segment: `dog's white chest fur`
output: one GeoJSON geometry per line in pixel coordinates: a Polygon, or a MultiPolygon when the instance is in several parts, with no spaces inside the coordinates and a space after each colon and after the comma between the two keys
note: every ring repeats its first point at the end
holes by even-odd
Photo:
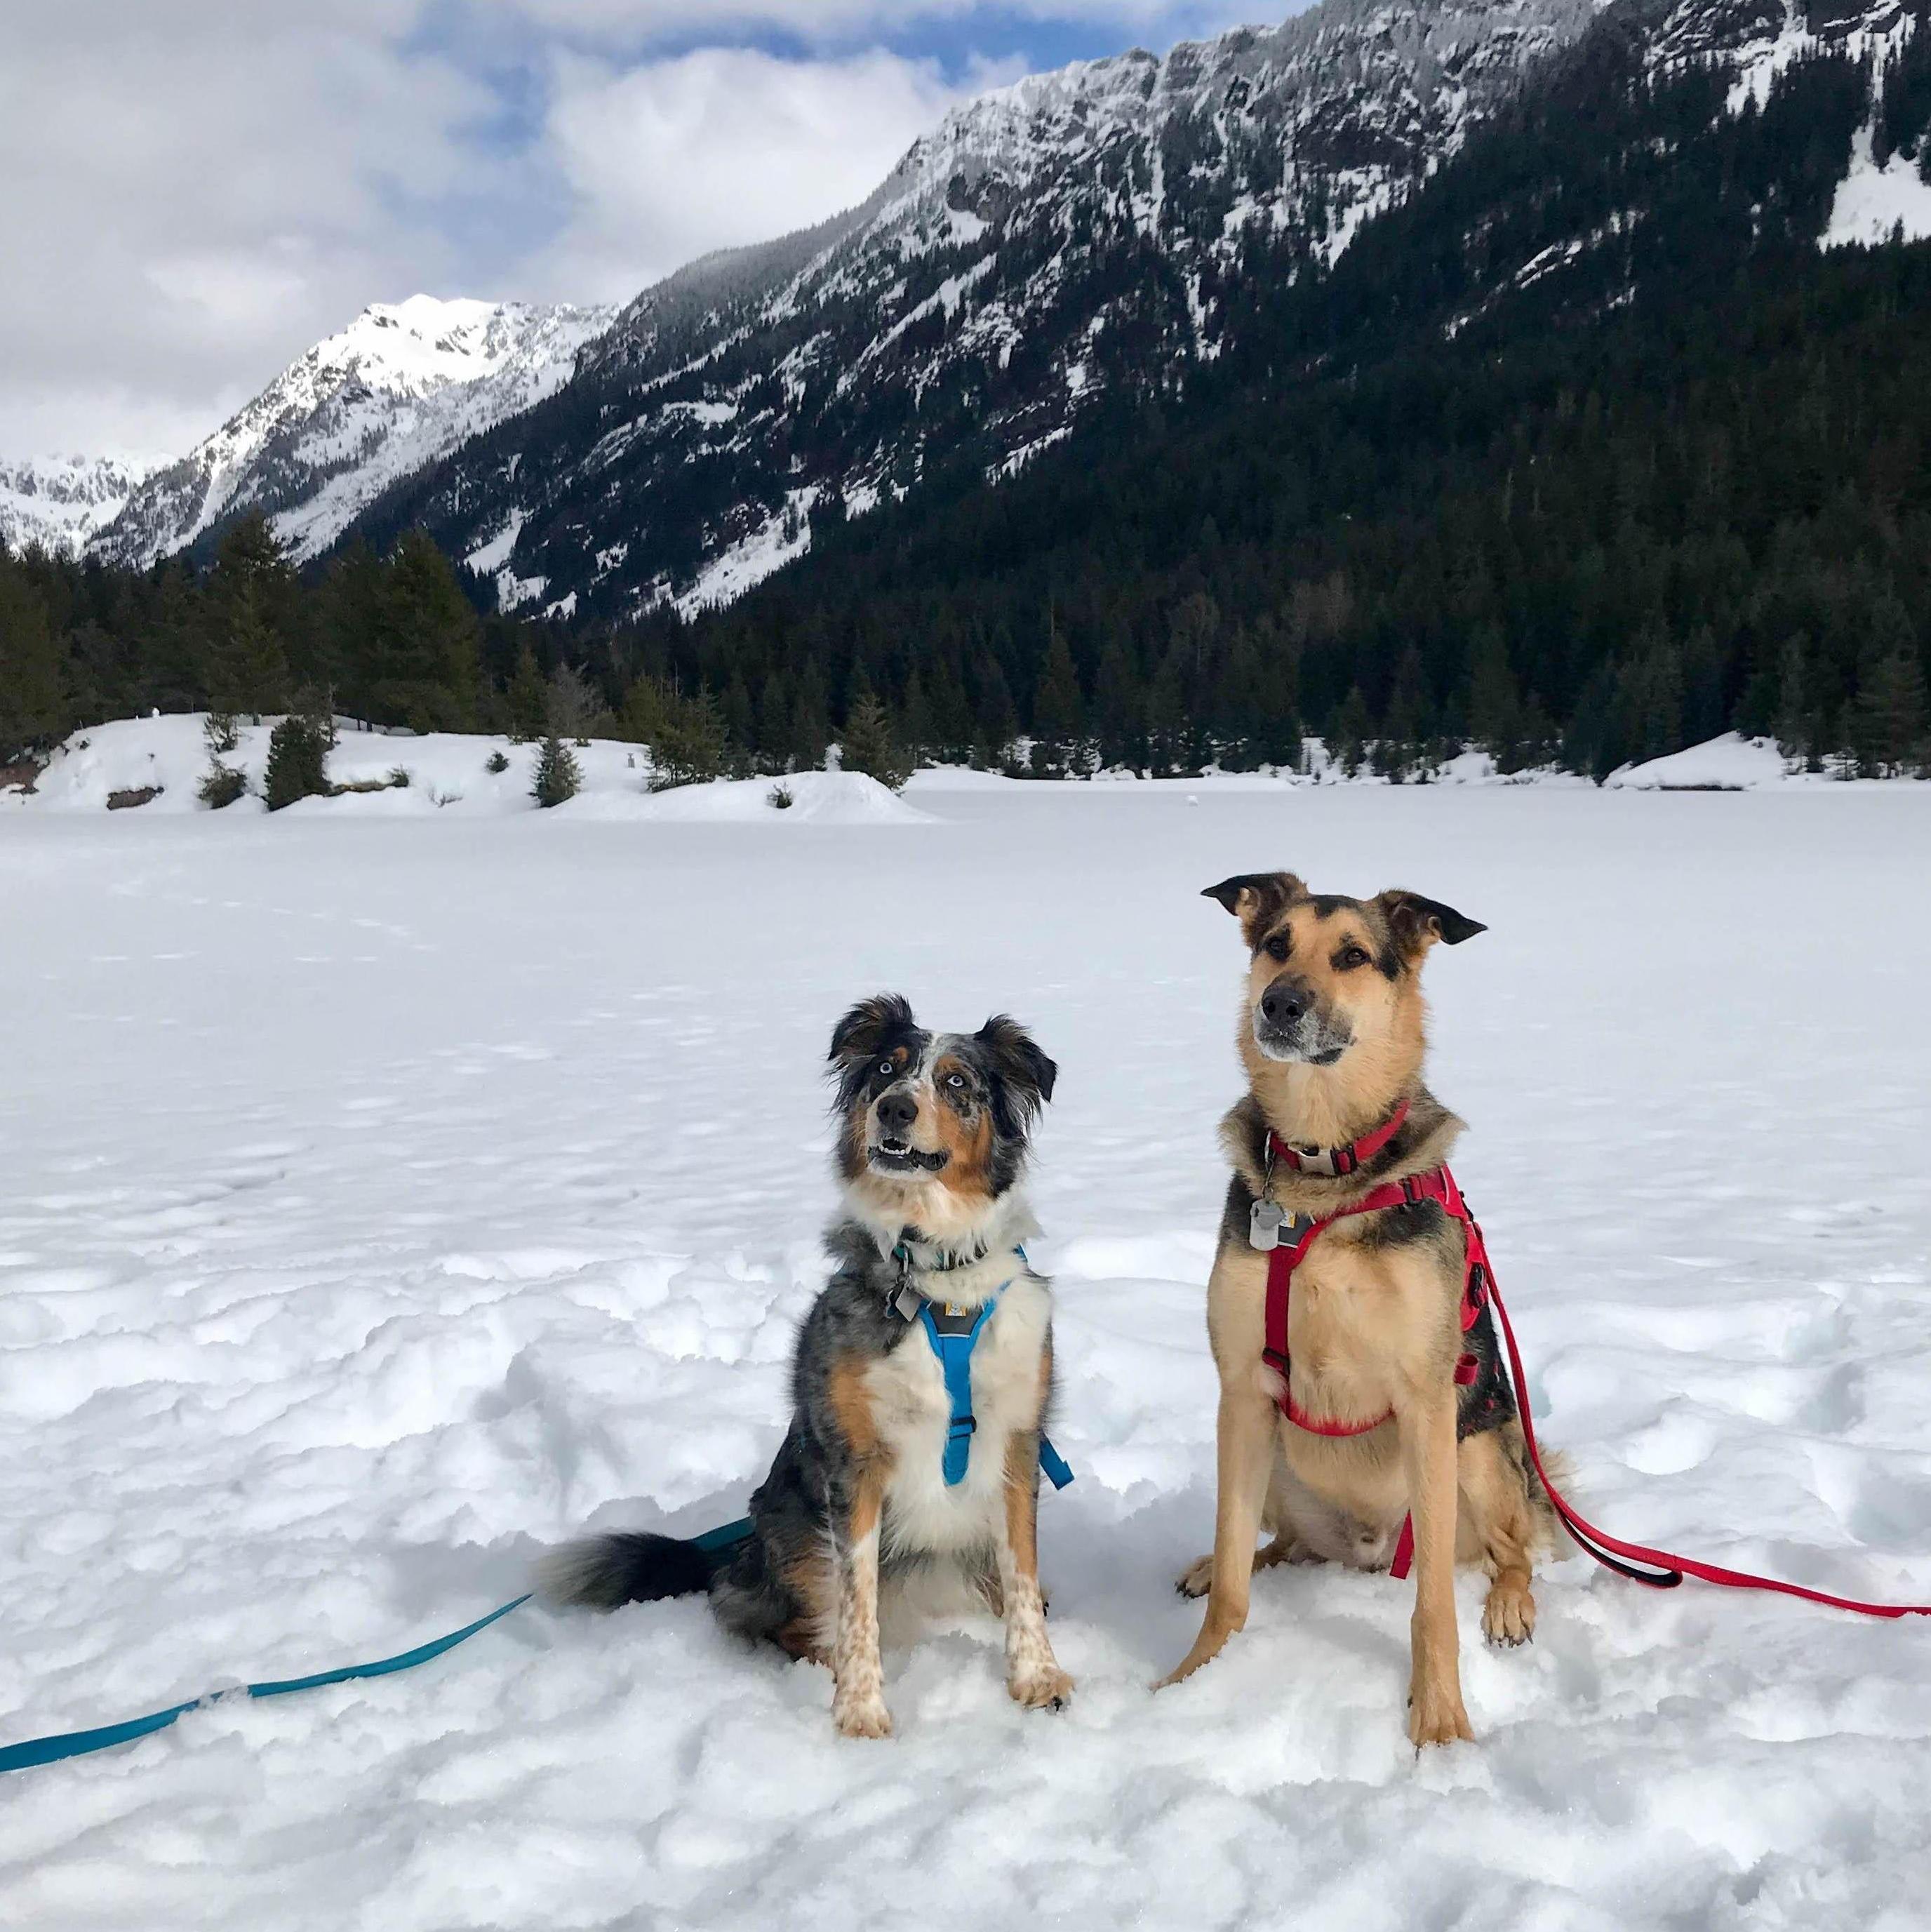
{"type": "Polygon", "coordinates": [[[916,1323],[891,1354],[867,1370],[874,1418],[892,1465],[885,1494],[883,1536],[888,1547],[902,1552],[962,1552],[992,1540],[1003,1518],[1007,1444],[1012,1433],[1037,1426],[1043,1399],[1041,1363],[1050,1324],[1051,1294],[1022,1264],[1013,1262],[1016,1271],[980,1333],[971,1358],[972,1408],[976,1422],[965,1477],[956,1486],[946,1484],[943,1464],[952,1408],[940,1361],[922,1323],[916,1323]]]}

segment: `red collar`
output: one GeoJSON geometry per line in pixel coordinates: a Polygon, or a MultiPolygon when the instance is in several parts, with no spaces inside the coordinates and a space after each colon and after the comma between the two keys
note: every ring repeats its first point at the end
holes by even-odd
{"type": "Polygon", "coordinates": [[[1411,1103],[1405,1098],[1388,1120],[1359,1140],[1344,1146],[1309,1152],[1297,1150],[1270,1129],[1268,1140],[1273,1157],[1295,1172],[1327,1178],[1345,1178],[1386,1148],[1408,1117],[1411,1103]]]}

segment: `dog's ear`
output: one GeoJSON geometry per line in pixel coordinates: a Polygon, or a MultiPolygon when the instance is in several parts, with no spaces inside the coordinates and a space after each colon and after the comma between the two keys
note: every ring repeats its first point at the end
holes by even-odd
{"type": "Polygon", "coordinates": [[[995,1111],[1002,1130],[1009,1134],[1023,1133],[1036,1118],[1041,1105],[1051,1100],[1057,1080],[1057,1065],[1041,1050],[1024,1028],[1009,1016],[999,1014],[990,1018],[975,1036],[994,1076],[995,1111]]]}
{"type": "Polygon", "coordinates": [[[1237,875],[1204,890],[1201,896],[1214,898],[1240,920],[1250,947],[1289,904],[1306,896],[1306,888],[1298,876],[1283,872],[1269,874],[1237,875]]]}
{"type": "Polygon", "coordinates": [[[916,1024],[909,1002],[898,994],[881,994],[857,1003],[842,1017],[833,1031],[828,1059],[835,1067],[847,1070],[881,1054],[887,1047],[916,1032],[916,1024]]]}
{"type": "Polygon", "coordinates": [[[1413,892],[1397,890],[1382,892],[1375,902],[1385,918],[1398,950],[1408,959],[1417,958],[1438,940],[1456,946],[1487,930],[1486,926],[1468,918],[1451,907],[1413,892]]]}

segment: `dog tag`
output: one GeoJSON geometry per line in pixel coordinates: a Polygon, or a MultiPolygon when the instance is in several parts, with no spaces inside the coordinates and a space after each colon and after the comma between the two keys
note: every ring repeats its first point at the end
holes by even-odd
{"type": "Polygon", "coordinates": [[[1281,1227],[1285,1218],[1282,1208],[1271,1199],[1263,1198],[1255,1199],[1250,1215],[1249,1242],[1254,1250],[1271,1252],[1279,1246],[1281,1227]]]}

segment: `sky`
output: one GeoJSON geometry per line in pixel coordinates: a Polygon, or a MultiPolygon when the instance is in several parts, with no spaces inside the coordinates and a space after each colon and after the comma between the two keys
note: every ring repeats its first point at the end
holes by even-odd
{"type": "Polygon", "coordinates": [[[862,200],[911,142],[958,102],[1024,74],[1142,45],[1157,50],[1246,20],[1284,18],[1289,0],[9,0],[0,95],[0,454],[181,454],[315,341],[342,328],[366,304],[422,293],[544,301],[622,301],[699,254],[787,232],[862,200]]]}

